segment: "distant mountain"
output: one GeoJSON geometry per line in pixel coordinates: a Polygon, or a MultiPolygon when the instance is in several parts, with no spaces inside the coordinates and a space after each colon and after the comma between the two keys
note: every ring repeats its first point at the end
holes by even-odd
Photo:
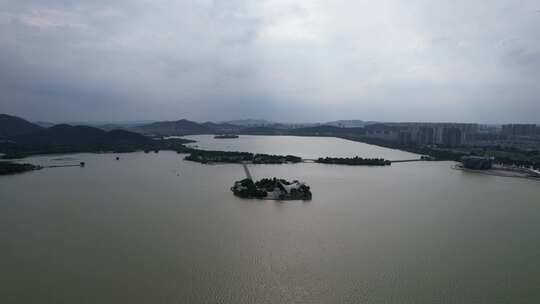
{"type": "Polygon", "coordinates": [[[338,127],[326,125],[321,126],[309,127],[293,129],[289,133],[293,135],[314,136],[356,136],[364,134],[365,132],[364,128],[352,128],[338,127]]]}
{"type": "Polygon", "coordinates": [[[56,125],[63,124],[67,124],[73,126],[89,126],[99,128],[107,131],[117,129],[123,129],[127,130],[127,129],[148,124],[155,122],[154,120],[135,120],[133,121],[101,121],[103,122],[97,121],[64,121],[55,123],[51,122],[43,121],[34,121],[33,123],[41,127],[45,128],[49,128],[56,125]]]}
{"type": "Polygon", "coordinates": [[[288,130],[280,128],[267,127],[263,126],[258,126],[260,127],[250,127],[244,128],[239,131],[239,134],[246,135],[286,135],[288,134],[288,130]]]}
{"type": "Polygon", "coordinates": [[[225,123],[238,126],[245,127],[257,127],[268,126],[278,124],[278,123],[265,120],[261,119],[243,119],[239,120],[235,120],[227,121],[225,123]]]}
{"type": "MultiPolygon", "coordinates": [[[[138,127],[149,124],[155,122],[153,121],[149,121],[139,122],[136,121],[132,122],[121,122],[113,123],[93,124],[89,125],[103,130],[104,130],[108,131],[118,129],[129,130],[129,129],[138,127]]],[[[77,124],[80,125],[87,125],[89,124],[77,124]]]]}
{"type": "Polygon", "coordinates": [[[47,128],[51,127],[55,125],[55,123],[48,122],[44,121],[37,121],[33,122],[33,123],[43,128],[47,128]]]}
{"type": "Polygon", "coordinates": [[[181,135],[198,134],[202,134],[210,132],[212,130],[208,127],[203,125],[196,122],[191,121],[184,119],[176,121],[171,121],[157,122],[136,127],[130,129],[130,130],[141,133],[146,134],[159,135],[164,136],[181,135]]]}
{"type": "Polygon", "coordinates": [[[134,145],[138,146],[151,143],[152,139],[140,134],[123,130],[119,130],[105,131],[97,128],[85,126],[73,126],[65,124],[61,124],[46,129],[42,129],[36,132],[9,137],[10,147],[5,148],[17,151],[26,151],[45,150],[48,152],[52,150],[83,151],[91,151],[103,149],[119,149],[134,145]]]}
{"type": "Polygon", "coordinates": [[[18,117],[5,114],[0,114],[0,138],[7,138],[7,137],[19,135],[38,131],[42,129],[41,127],[35,124],[29,122],[23,119],[18,117]]]}
{"type": "Polygon", "coordinates": [[[307,123],[282,123],[265,120],[249,119],[242,120],[235,120],[224,122],[228,124],[237,126],[241,128],[256,128],[261,127],[277,129],[292,129],[296,128],[317,125],[319,124],[307,123]]]}
{"type": "Polygon", "coordinates": [[[258,127],[246,128],[242,129],[238,132],[239,134],[254,135],[284,135],[307,136],[332,136],[353,137],[357,137],[365,134],[365,128],[347,128],[323,125],[318,126],[305,127],[290,129],[277,128],[269,127],[258,127]]]}
{"type": "Polygon", "coordinates": [[[169,136],[178,135],[176,136],[199,134],[228,133],[239,131],[240,127],[226,123],[215,123],[211,122],[199,123],[183,119],[176,121],[171,121],[157,122],[132,128],[130,130],[141,133],[164,136],[169,136]]]}
{"type": "Polygon", "coordinates": [[[358,128],[365,127],[365,126],[377,123],[377,122],[372,121],[352,120],[335,120],[337,121],[332,121],[324,123],[324,125],[333,126],[343,128],[358,128]]]}
{"type": "MultiPolygon", "coordinates": [[[[297,133],[305,131],[307,135],[311,128],[324,127],[347,128],[351,129],[364,127],[375,122],[366,122],[359,120],[342,120],[325,123],[279,123],[261,119],[251,119],[233,120],[219,123],[213,122],[208,122],[200,123],[184,119],[175,121],[165,121],[152,123],[124,128],[131,131],[149,135],[166,136],[177,136],[203,134],[235,133],[250,134],[282,134],[297,133]]],[[[329,134],[330,130],[322,130],[312,129],[313,132],[325,131],[324,134],[329,134]]],[[[345,133],[354,132],[350,130],[345,133]]]]}
{"type": "Polygon", "coordinates": [[[227,123],[218,123],[210,122],[206,122],[202,124],[202,125],[209,129],[217,131],[221,131],[222,133],[233,132],[237,131],[240,129],[239,126],[227,123]]]}

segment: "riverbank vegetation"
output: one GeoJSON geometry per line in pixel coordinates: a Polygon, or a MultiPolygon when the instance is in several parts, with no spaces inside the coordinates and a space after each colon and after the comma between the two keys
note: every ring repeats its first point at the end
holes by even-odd
{"type": "Polygon", "coordinates": [[[487,156],[494,157],[496,163],[502,165],[519,167],[535,169],[536,170],[540,170],[540,151],[533,150],[529,151],[520,151],[522,150],[508,148],[504,149],[496,149],[484,148],[482,149],[478,149],[478,153],[487,156]]]}
{"type": "Polygon", "coordinates": [[[334,158],[332,157],[320,158],[316,160],[317,163],[330,164],[348,165],[355,166],[388,166],[392,163],[388,160],[376,158],[362,158],[357,156],[350,158],[334,158]]]}

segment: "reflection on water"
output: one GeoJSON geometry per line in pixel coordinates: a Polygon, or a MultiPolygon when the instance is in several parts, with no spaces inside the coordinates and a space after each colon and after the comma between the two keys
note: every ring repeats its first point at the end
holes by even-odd
{"type": "MultiPolygon", "coordinates": [[[[48,169],[0,178],[0,257],[1,265],[0,303],[382,303],[534,303],[540,296],[540,237],[539,183],[534,181],[470,174],[451,169],[451,162],[425,162],[394,164],[389,167],[351,167],[306,163],[290,165],[252,165],[250,169],[255,178],[271,176],[304,180],[312,187],[313,200],[309,202],[280,202],[244,200],[232,195],[229,188],[235,180],[243,177],[243,168],[237,165],[204,165],[183,161],[182,155],[163,151],[157,154],[132,153],[121,155],[118,162],[115,154],[69,154],[75,162],[86,161],[86,167],[48,169]]],[[[275,143],[297,155],[326,155],[332,139],[321,140],[322,151],[307,150],[310,143],[294,148],[286,137],[275,143]]],[[[44,156],[29,159],[35,163],[43,163],[62,156],[44,156]]]]}

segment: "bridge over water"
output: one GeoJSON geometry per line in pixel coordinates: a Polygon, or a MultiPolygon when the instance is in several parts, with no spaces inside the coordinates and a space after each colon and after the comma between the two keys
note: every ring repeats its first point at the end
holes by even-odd
{"type": "Polygon", "coordinates": [[[244,162],[243,161],[242,165],[246,175],[246,178],[252,180],[252,177],[250,172],[248,168],[246,163],[244,162]]]}
{"type": "MultiPolygon", "coordinates": [[[[403,160],[390,160],[391,163],[396,163],[409,162],[413,162],[422,161],[422,159],[407,159],[403,160]]],[[[302,162],[309,163],[316,163],[317,161],[317,159],[302,159],[302,162]]]]}

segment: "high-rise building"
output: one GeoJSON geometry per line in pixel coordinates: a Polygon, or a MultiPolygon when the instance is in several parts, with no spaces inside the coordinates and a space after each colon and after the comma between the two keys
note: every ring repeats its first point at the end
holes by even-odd
{"type": "Polygon", "coordinates": [[[447,147],[455,147],[459,146],[463,144],[463,139],[462,132],[459,128],[455,127],[445,127],[447,128],[443,128],[442,137],[442,144],[447,147]]]}
{"type": "Polygon", "coordinates": [[[422,126],[418,129],[417,138],[417,143],[421,145],[431,145],[435,143],[435,128],[431,126],[422,126]]]}
{"type": "Polygon", "coordinates": [[[412,136],[411,132],[407,130],[402,130],[404,131],[400,131],[398,135],[398,140],[400,144],[409,145],[413,143],[412,136]]]}
{"type": "Polygon", "coordinates": [[[534,124],[508,124],[502,126],[502,134],[508,136],[534,136],[537,130],[537,126],[534,124]]]}
{"type": "Polygon", "coordinates": [[[366,126],[366,137],[375,137],[391,141],[397,141],[402,144],[415,144],[420,146],[429,145],[437,145],[453,147],[463,145],[473,140],[476,133],[478,133],[478,124],[456,123],[429,123],[408,122],[404,123],[388,123],[366,126]]]}

